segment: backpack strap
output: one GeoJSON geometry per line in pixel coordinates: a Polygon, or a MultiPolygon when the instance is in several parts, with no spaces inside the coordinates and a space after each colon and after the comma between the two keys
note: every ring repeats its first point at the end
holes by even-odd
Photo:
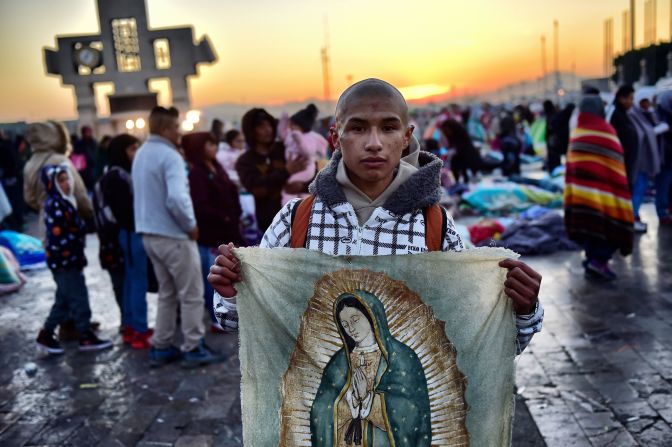
{"type": "MultiPolygon", "coordinates": [[[[424,208],[423,213],[425,221],[425,233],[426,243],[429,251],[441,251],[447,227],[447,216],[443,208],[439,204],[424,208]]],[[[305,248],[309,223],[315,196],[311,195],[296,204],[292,210],[290,223],[291,227],[290,248],[305,248]]]]}
{"type": "Polygon", "coordinates": [[[447,227],[447,217],[445,212],[439,204],[434,205],[426,208],[423,211],[425,222],[425,234],[426,244],[429,251],[441,251],[447,227]]]}
{"type": "Polygon", "coordinates": [[[294,207],[292,211],[291,221],[290,246],[292,248],[304,248],[306,243],[309,222],[313,204],[315,199],[315,195],[309,195],[308,197],[300,201],[294,207]]]}

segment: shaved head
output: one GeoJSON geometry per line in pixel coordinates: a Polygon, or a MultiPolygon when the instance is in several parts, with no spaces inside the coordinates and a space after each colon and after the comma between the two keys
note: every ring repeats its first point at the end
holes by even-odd
{"type": "Polygon", "coordinates": [[[407,125],[409,120],[408,111],[408,107],[404,97],[394,86],[382,80],[373,78],[369,78],[358,82],[350,86],[341,94],[336,107],[336,117],[337,125],[343,122],[348,113],[349,108],[361,99],[369,99],[376,98],[388,100],[393,103],[394,110],[402,120],[404,125],[407,125]]]}

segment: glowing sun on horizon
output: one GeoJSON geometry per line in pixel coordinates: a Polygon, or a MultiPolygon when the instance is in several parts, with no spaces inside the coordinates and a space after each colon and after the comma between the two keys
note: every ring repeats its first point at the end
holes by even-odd
{"type": "Polygon", "coordinates": [[[399,89],[407,101],[408,100],[418,100],[447,93],[451,90],[450,86],[446,86],[432,83],[433,84],[423,84],[407,86],[399,89]]]}

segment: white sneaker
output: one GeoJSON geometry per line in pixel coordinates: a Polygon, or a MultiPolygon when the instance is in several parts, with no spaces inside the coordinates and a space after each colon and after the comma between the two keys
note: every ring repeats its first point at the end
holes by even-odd
{"type": "Polygon", "coordinates": [[[634,231],[637,233],[646,233],[648,228],[647,224],[646,223],[639,220],[635,220],[634,225],[634,231]]]}

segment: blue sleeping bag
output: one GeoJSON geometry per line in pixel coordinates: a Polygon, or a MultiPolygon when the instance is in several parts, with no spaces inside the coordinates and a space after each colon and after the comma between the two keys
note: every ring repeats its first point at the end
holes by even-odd
{"type": "Polygon", "coordinates": [[[22,269],[34,267],[45,262],[46,258],[45,251],[40,240],[31,236],[13,231],[6,230],[0,232],[0,245],[6,247],[12,252],[19,263],[22,269]]]}

